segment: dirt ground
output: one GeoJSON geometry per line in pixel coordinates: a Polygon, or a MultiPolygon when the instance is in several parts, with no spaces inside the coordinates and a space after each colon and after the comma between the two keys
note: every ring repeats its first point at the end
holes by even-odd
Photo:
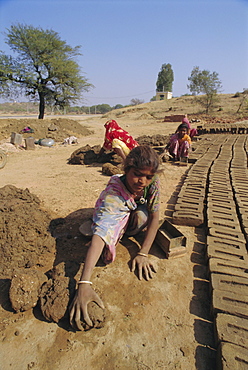
{"type": "MultiPolygon", "coordinates": [[[[7,250],[11,250],[10,256],[4,260],[4,266],[1,271],[0,325],[1,329],[1,369],[40,369],[44,370],[89,369],[132,369],[137,370],[156,369],[211,370],[215,368],[215,354],[212,319],[210,309],[207,266],[204,256],[205,243],[204,228],[177,227],[187,238],[187,253],[183,256],[167,260],[163,251],[154,243],[150,254],[159,269],[150,281],[139,281],[136,275],[130,272],[130,259],[137,251],[139,239],[124,238],[117,248],[117,258],[110,266],[96,266],[92,279],[94,287],[105,303],[105,321],[103,327],[82,332],[76,331],[69,326],[67,315],[57,323],[47,321],[38,306],[23,312],[15,313],[10,303],[8,295],[11,276],[21,268],[39,270],[43,273],[60,264],[73,285],[78,278],[89,240],[81,235],[78,229],[83,220],[91,214],[95,201],[110,178],[101,174],[101,165],[69,165],[68,160],[73,151],[87,144],[94,146],[103,143],[105,121],[111,116],[76,117],[84,128],[82,133],[78,134],[78,144],[61,145],[62,140],[69,135],[77,135],[77,128],[65,132],[52,148],[36,145],[35,150],[16,149],[7,139],[4,120],[0,120],[2,148],[8,152],[7,166],[0,170],[0,188],[10,184],[20,190],[11,187],[18,201],[6,202],[6,193],[0,189],[2,215],[14,212],[17,216],[11,224],[0,220],[3,230],[2,246],[8,242],[7,250]],[[30,229],[45,237],[40,246],[31,245],[34,237],[30,229]],[[28,261],[15,254],[23,254],[32,246],[28,261]],[[45,246],[45,251],[40,260],[40,249],[45,246]],[[53,235],[46,235],[45,224],[53,235]],[[20,245],[21,235],[24,242],[20,245]]],[[[114,117],[120,125],[134,136],[174,133],[178,123],[143,116],[137,111],[129,115],[114,117]]],[[[161,164],[164,170],[161,176],[161,220],[171,217],[175,200],[187,167],[174,165],[170,162],[161,164]]],[[[12,123],[16,130],[35,123],[28,120],[22,120],[17,129],[13,118],[12,123]]],[[[62,296],[61,305],[66,297],[62,296]]]]}

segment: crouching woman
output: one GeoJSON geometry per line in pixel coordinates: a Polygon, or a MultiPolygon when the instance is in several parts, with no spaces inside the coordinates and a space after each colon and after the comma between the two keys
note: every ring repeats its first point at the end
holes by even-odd
{"type": "Polygon", "coordinates": [[[159,165],[159,158],[156,152],[150,147],[145,145],[134,148],[127,156],[124,163],[124,175],[114,175],[100,195],[96,203],[93,218],[92,229],[93,233],[91,244],[88,250],[81,277],[73,300],[70,309],[70,321],[72,325],[75,323],[78,329],[82,331],[81,316],[90,327],[92,324],[88,314],[87,305],[93,301],[99,304],[100,307],[104,308],[103,302],[97,294],[92,288],[91,276],[98,259],[102,256],[105,263],[109,263],[114,261],[116,253],[115,249],[118,242],[125,232],[128,235],[134,235],[146,227],[146,234],[141,248],[135,257],[132,262],[132,273],[137,268],[139,280],[143,275],[147,281],[152,277],[152,272],[155,272],[153,264],[149,261],[148,254],[156,235],[159,223],[159,179],[157,174],[159,165]]]}
{"type": "Polygon", "coordinates": [[[175,134],[172,135],[169,142],[165,148],[165,152],[168,151],[175,161],[179,161],[182,158],[188,158],[191,145],[191,139],[189,135],[188,134],[188,127],[185,123],[181,123],[178,127],[175,134]]]}

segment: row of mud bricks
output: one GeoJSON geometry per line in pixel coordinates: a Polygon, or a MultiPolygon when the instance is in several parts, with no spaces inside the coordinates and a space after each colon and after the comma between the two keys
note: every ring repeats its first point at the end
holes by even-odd
{"type": "Polygon", "coordinates": [[[215,335],[217,351],[217,369],[248,369],[248,256],[247,252],[248,238],[248,171],[247,166],[248,144],[248,136],[234,135],[230,136],[217,135],[213,141],[203,140],[203,146],[199,152],[199,157],[195,164],[189,169],[184,183],[180,191],[173,215],[173,223],[191,226],[199,226],[205,223],[207,232],[206,254],[208,261],[210,278],[211,304],[214,319],[215,335]]]}
{"type": "Polygon", "coordinates": [[[230,127],[210,128],[208,129],[201,126],[197,126],[197,130],[199,135],[211,133],[209,134],[218,134],[222,133],[227,134],[248,134],[248,127],[230,127]]]}

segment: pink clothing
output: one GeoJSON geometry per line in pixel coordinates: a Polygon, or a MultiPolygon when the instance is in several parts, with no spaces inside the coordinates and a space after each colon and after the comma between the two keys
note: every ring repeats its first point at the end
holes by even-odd
{"type": "Polygon", "coordinates": [[[191,128],[191,126],[189,122],[188,118],[184,117],[182,121],[182,123],[186,123],[187,126],[188,124],[189,131],[189,135],[191,138],[197,135],[198,135],[197,129],[195,128],[191,128]]]}
{"type": "Polygon", "coordinates": [[[191,126],[189,121],[185,116],[182,121],[182,123],[183,123],[187,124],[189,129],[191,129],[191,126]]]}
{"type": "Polygon", "coordinates": [[[185,116],[182,121],[182,123],[183,123],[187,124],[189,131],[189,136],[192,138],[198,134],[197,129],[193,128],[192,129],[189,121],[185,116]]]}
{"type": "MultiPolygon", "coordinates": [[[[189,156],[190,140],[180,140],[178,136],[178,134],[175,134],[171,136],[169,146],[169,152],[176,160],[180,160],[181,157],[187,157],[189,156]]],[[[187,137],[189,136],[187,135],[186,135],[187,137]]]]}
{"type": "MultiPolygon", "coordinates": [[[[119,175],[115,175],[111,177],[105,189],[101,193],[96,203],[95,208],[92,227],[93,234],[99,235],[105,241],[105,247],[103,255],[104,261],[106,263],[110,263],[115,259],[116,253],[116,245],[126,230],[129,225],[129,218],[133,211],[137,210],[139,202],[134,200],[131,194],[127,189],[122,180],[123,176],[119,175]]],[[[159,179],[156,174],[151,184],[144,189],[144,205],[148,212],[156,212],[159,208],[159,179]]],[[[134,219],[135,223],[130,229],[130,231],[135,231],[134,228],[141,228],[141,224],[147,221],[143,211],[141,214],[136,216],[141,220],[134,219]]]]}

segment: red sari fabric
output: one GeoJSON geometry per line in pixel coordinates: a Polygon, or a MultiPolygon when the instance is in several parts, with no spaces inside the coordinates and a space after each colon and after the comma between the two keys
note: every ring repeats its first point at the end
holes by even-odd
{"type": "Polygon", "coordinates": [[[112,121],[107,121],[104,126],[106,127],[105,140],[103,146],[106,150],[111,150],[112,148],[112,143],[113,139],[118,139],[125,143],[127,147],[131,150],[139,145],[132,137],[129,133],[121,128],[115,120],[110,120],[112,121]]]}

